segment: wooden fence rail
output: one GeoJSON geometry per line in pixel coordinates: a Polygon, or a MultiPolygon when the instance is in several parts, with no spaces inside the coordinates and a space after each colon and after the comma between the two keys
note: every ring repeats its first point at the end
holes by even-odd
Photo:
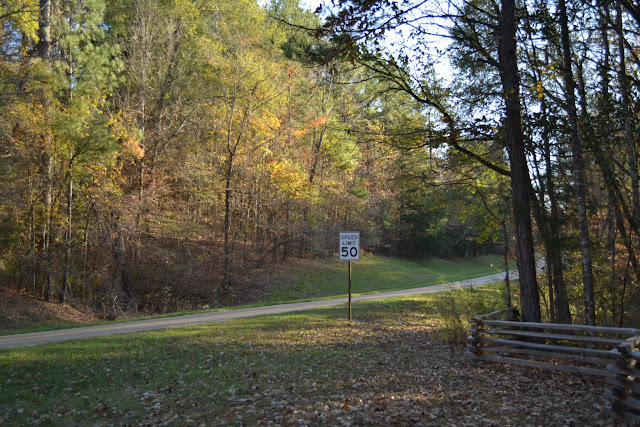
{"type": "Polygon", "coordinates": [[[605,378],[613,387],[610,393],[612,398],[611,414],[626,421],[636,423],[640,422],[640,344],[640,329],[600,327],[582,325],[526,322],[519,322],[519,311],[514,307],[471,318],[468,340],[469,355],[472,361],[487,361],[600,376],[605,378]]]}

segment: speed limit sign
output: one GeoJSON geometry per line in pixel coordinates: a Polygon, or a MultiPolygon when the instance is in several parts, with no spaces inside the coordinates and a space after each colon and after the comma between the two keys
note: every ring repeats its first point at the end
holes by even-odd
{"type": "Polygon", "coordinates": [[[340,232],[339,246],[340,260],[351,261],[360,261],[360,232],[340,232]]]}

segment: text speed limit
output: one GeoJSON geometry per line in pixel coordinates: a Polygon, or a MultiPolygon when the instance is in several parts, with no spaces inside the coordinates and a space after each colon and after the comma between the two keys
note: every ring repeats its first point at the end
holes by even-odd
{"type": "Polygon", "coordinates": [[[339,248],[340,260],[355,261],[360,260],[360,232],[339,232],[339,248]]]}

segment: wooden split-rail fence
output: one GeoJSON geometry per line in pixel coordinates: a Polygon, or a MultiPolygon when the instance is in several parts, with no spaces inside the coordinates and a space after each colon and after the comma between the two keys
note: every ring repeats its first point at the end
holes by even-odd
{"type": "Polygon", "coordinates": [[[487,361],[592,375],[604,377],[612,387],[610,393],[612,401],[610,412],[612,416],[631,423],[640,423],[640,339],[640,329],[586,326],[584,325],[524,322],[519,321],[519,313],[515,306],[470,319],[468,342],[469,355],[472,361],[487,361]]]}

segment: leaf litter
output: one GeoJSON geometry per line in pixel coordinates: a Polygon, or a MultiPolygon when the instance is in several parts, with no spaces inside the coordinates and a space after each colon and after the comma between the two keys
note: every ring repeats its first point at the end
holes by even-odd
{"type": "MultiPolygon", "coordinates": [[[[33,357],[31,363],[14,363],[11,382],[0,386],[3,396],[12,395],[12,400],[0,400],[0,425],[214,425],[379,426],[402,425],[429,426],[515,426],[522,425],[561,426],[611,426],[619,424],[606,416],[608,385],[601,379],[578,375],[496,364],[472,364],[467,357],[464,345],[443,339],[437,320],[424,314],[428,310],[422,299],[406,299],[398,301],[366,305],[354,321],[341,320],[343,313],[339,308],[290,315],[260,318],[151,333],[107,338],[85,353],[75,351],[72,358],[33,357]],[[61,363],[70,368],[63,379],[51,379],[47,374],[61,363]],[[44,361],[50,366],[38,375],[32,374],[43,366],[44,361]],[[40,390],[38,398],[34,401],[34,389],[40,390]]],[[[11,352],[0,353],[0,366],[11,358],[11,352]]]]}

